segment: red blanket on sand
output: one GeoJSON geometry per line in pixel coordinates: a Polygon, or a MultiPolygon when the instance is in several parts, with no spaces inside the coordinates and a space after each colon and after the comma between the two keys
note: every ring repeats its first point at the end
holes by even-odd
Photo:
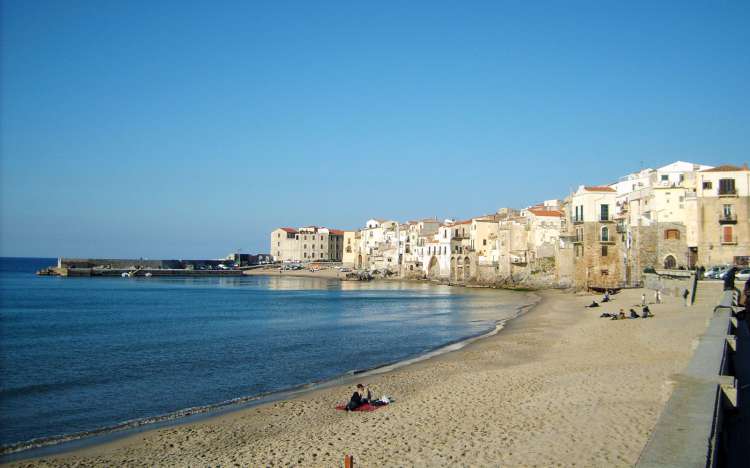
{"type": "MultiPolygon", "coordinates": [[[[352,411],[359,412],[359,411],[363,412],[369,412],[374,411],[382,407],[382,406],[374,406],[368,403],[364,403],[366,404],[361,405],[352,411]]],[[[346,410],[346,406],[347,405],[344,404],[336,406],[337,411],[338,410],[346,410]]],[[[383,405],[383,406],[387,406],[388,405],[383,405]]]]}

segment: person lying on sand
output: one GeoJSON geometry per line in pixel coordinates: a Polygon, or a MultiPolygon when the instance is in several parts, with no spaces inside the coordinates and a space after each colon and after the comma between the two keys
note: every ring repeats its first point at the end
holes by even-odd
{"type": "Polygon", "coordinates": [[[584,307],[590,308],[599,307],[599,304],[595,301],[593,301],[592,304],[591,304],[584,307]]]}

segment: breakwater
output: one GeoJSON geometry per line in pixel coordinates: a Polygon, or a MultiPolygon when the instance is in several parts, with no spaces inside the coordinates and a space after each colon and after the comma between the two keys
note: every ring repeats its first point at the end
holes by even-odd
{"type": "MultiPolygon", "coordinates": [[[[72,277],[111,276],[122,276],[126,274],[130,276],[237,276],[242,275],[242,269],[238,268],[230,268],[226,265],[236,265],[232,260],[222,259],[198,259],[190,260],[158,259],[154,260],[144,259],[78,258],[69,258],[59,257],[56,265],[38,271],[37,274],[44,275],[72,277]]],[[[241,268],[252,268],[257,265],[260,255],[256,255],[246,259],[241,268]]]]}

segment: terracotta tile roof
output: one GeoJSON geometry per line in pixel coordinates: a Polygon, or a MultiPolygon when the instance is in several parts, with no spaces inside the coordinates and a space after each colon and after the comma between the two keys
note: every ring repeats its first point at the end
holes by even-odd
{"type": "Polygon", "coordinates": [[[293,228],[287,227],[283,227],[279,229],[281,229],[286,232],[289,233],[297,233],[297,230],[293,228]]]}
{"type": "Polygon", "coordinates": [[[536,216],[557,217],[564,217],[563,213],[557,210],[546,210],[533,208],[528,210],[530,212],[536,216]]]}
{"type": "Polygon", "coordinates": [[[724,172],[745,171],[749,171],[749,169],[746,162],[742,167],[731,165],[721,165],[710,169],[706,169],[699,172],[724,172]]]}
{"type": "Polygon", "coordinates": [[[343,230],[333,229],[329,229],[329,233],[335,235],[344,235],[344,231],[343,230]]]}
{"type": "Polygon", "coordinates": [[[470,224],[472,222],[471,218],[470,220],[466,220],[454,222],[453,225],[470,224]]]}
{"type": "Polygon", "coordinates": [[[586,186],[583,188],[587,191],[609,192],[615,192],[616,190],[610,187],[606,186],[586,186]]]}

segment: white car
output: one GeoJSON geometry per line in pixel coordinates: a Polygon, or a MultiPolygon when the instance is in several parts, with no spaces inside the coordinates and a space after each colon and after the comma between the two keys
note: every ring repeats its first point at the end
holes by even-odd
{"type": "Polygon", "coordinates": [[[738,280],[746,281],[746,280],[750,279],[750,268],[745,268],[738,271],[735,276],[735,279],[738,280]]]}

